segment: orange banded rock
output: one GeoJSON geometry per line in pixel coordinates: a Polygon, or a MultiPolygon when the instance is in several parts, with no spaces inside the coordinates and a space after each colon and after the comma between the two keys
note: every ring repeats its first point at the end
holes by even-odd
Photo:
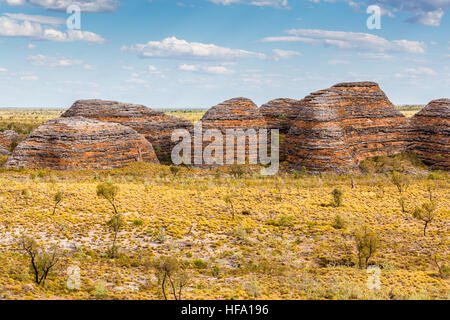
{"type": "Polygon", "coordinates": [[[267,123],[268,129],[278,129],[280,134],[287,134],[290,128],[290,121],[295,120],[298,115],[299,111],[298,107],[299,105],[297,100],[292,99],[280,98],[268,102],[260,107],[260,112],[264,117],[267,123]]]}
{"type": "Polygon", "coordinates": [[[0,146],[7,150],[14,144],[19,142],[20,141],[20,137],[15,131],[11,130],[7,130],[3,132],[0,132],[0,146]]]}
{"type": "MultiPolygon", "coordinates": [[[[224,164],[226,164],[226,148],[224,144],[226,143],[227,133],[233,130],[241,130],[245,133],[251,133],[252,129],[256,132],[257,138],[260,129],[267,129],[267,123],[254,102],[249,99],[240,97],[231,99],[223,102],[209,109],[201,119],[203,133],[208,130],[215,129],[219,131],[223,136],[223,144],[218,147],[223,147],[224,154],[223,159],[224,164]]],[[[234,159],[236,160],[242,157],[247,162],[258,160],[258,142],[246,136],[242,141],[245,142],[245,148],[239,151],[238,144],[238,139],[234,138],[234,159]]],[[[210,139],[203,137],[203,149],[215,141],[210,139]]]]}
{"type": "Polygon", "coordinates": [[[57,170],[102,169],[110,169],[122,167],[128,164],[140,161],[154,163],[159,163],[150,143],[141,135],[131,128],[115,123],[107,123],[79,117],[63,118],[51,120],[35,130],[22,142],[16,148],[3,166],[7,168],[39,168],[57,170]]]}
{"type": "Polygon", "coordinates": [[[298,102],[298,116],[292,123],[291,128],[281,148],[281,152],[285,154],[287,161],[296,169],[303,167],[310,171],[339,171],[358,170],[359,162],[369,157],[405,151],[408,143],[409,122],[393,105],[377,84],[373,82],[339,83],[331,88],[315,92],[298,102]]]}
{"type": "Polygon", "coordinates": [[[171,141],[173,131],[177,129],[186,129],[191,133],[193,126],[188,120],[182,119],[167,115],[162,112],[153,110],[145,106],[141,105],[111,101],[95,100],[81,100],[75,102],[70,109],[63,114],[62,117],[70,117],[79,116],[104,122],[115,122],[132,128],[145,137],[153,146],[158,157],[161,162],[170,163],[172,148],[177,144],[171,141]]]}
{"type": "Polygon", "coordinates": [[[422,161],[436,169],[449,170],[450,166],[450,99],[439,99],[430,102],[427,106],[414,116],[411,121],[412,130],[411,135],[412,144],[410,150],[417,154],[422,161]]]}

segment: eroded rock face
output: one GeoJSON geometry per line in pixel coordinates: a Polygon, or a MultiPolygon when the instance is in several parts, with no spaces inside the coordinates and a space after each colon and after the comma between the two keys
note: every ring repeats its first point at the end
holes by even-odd
{"type": "Polygon", "coordinates": [[[145,137],[153,146],[157,155],[161,162],[170,162],[172,148],[176,144],[171,141],[172,132],[177,129],[186,129],[191,133],[193,126],[189,121],[167,115],[162,112],[156,111],[142,105],[131,104],[112,101],[94,100],[81,100],[75,102],[71,108],[62,115],[62,117],[71,117],[78,116],[98,120],[104,122],[115,122],[132,128],[145,137]]]}
{"type": "Polygon", "coordinates": [[[6,156],[10,155],[10,152],[2,146],[0,144],[0,156],[5,156],[6,154],[6,156]]]}
{"type": "Polygon", "coordinates": [[[106,123],[80,117],[62,118],[51,120],[35,130],[22,142],[16,148],[3,166],[7,168],[40,168],[58,170],[97,169],[110,169],[122,167],[128,164],[140,161],[154,163],[159,163],[150,143],[141,135],[131,128],[115,123],[106,123]]]}
{"type": "Polygon", "coordinates": [[[385,94],[375,82],[358,82],[337,84],[331,88],[314,92],[299,102],[299,112],[297,118],[292,122],[292,126],[281,149],[290,164],[297,169],[304,167],[311,171],[339,171],[358,170],[359,162],[369,157],[405,151],[408,143],[408,136],[409,124],[407,119],[394,107],[385,94]]]}
{"type": "Polygon", "coordinates": [[[295,120],[298,115],[299,109],[299,100],[281,98],[279,99],[272,100],[265,104],[260,107],[260,112],[264,117],[267,123],[269,129],[278,129],[280,134],[287,134],[290,128],[290,121],[295,120]]]}
{"type": "Polygon", "coordinates": [[[421,160],[425,163],[432,166],[432,168],[444,170],[449,170],[450,166],[450,99],[439,99],[431,102],[423,109],[412,118],[411,123],[412,130],[411,135],[412,144],[411,145],[411,150],[418,155],[421,160]]]}
{"type": "Polygon", "coordinates": [[[0,132],[0,146],[7,150],[14,144],[19,142],[20,141],[20,137],[16,132],[11,130],[6,130],[8,131],[0,132]]]}
{"type": "MultiPolygon", "coordinates": [[[[215,129],[220,131],[224,138],[224,143],[226,142],[227,130],[242,130],[246,133],[251,133],[247,130],[254,130],[257,135],[260,129],[267,129],[267,123],[254,102],[249,99],[240,97],[231,99],[223,102],[209,109],[203,117],[201,121],[204,134],[206,130],[215,129]]],[[[245,137],[245,146],[240,153],[237,147],[238,139],[234,140],[234,156],[237,160],[239,156],[244,157],[247,162],[253,159],[257,159],[258,155],[258,141],[245,137]]],[[[203,136],[203,142],[204,150],[214,139],[203,136]]],[[[223,147],[224,154],[223,159],[224,164],[226,164],[226,148],[223,147]]]]}

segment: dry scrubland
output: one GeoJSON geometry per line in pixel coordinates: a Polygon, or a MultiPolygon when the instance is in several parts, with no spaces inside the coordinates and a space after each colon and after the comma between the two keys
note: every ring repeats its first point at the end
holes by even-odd
{"type": "MultiPolygon", "coordinates": [[[[58,172],[39,170],[0,170],[0,299],[164,299],[161,283],[165,271],[169,271],[176,285],[183,282],[182,298],[209,299],[450,299],[449,267],[450,186],[447,172],[437,172],[430,174],[410,157],[385,157],[363,164],[368,173],[361,175],[311,175],[283,170],[275,177],[261,177],[258,168],[236,166],[209,171],[144,164],[135,164],[122,169],[103,171],[58,172]],[[24,235],[34,238],[39,246],[50,252],[50,247],[55,244],[62,253],[57,265],[50,270],[45,286],[35,284],[29,258],[18,244],[24,235]],[[367,262],[381,267],[381,289],[372,291],[367,288],[368,272],[359,264],[356,238],[364,226],[370,230],[368,241],[376,246],[376,251],[367,262]],[[116,243],[119,252],[111,253],[113,207],[108,200],[97,195],[97,186],[118,186],[115,202],[121,221],[116,243]],[[418,208],[431,201],[435,204],[432,211],[434,218],[424,234],[424,223],[417,218],[418,208]],[[79,290],[69,290],[66,285],[69,266],[78,266],[81,271],[81,286],[79,290]],[[408,175],[400,175],[402,192],[393,184],[391,174],[385,172],[392,168],[408,171],[408,175]],[[173,269],[175,264],[183,273],[173,269]]],[[[174,299],[169,285],[166,290],[168,299],[174,299]]],[[[183,113],[193,120],[199,118],[191,113],[183,113]]]]}

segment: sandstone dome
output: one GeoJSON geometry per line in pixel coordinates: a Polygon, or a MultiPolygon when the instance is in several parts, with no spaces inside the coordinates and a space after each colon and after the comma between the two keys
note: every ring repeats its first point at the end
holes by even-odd
{"type": "Polygon", "coordinates": [[[297,118],[293,120],[291,128],[281,149],[291,166],[295,168],[305,167],[311,171],[339,171],[358,170],[359,162],[369,157],[405,151],[407,146],[409,126],[408,120],[392,104],[376,82],[355,82],[353,83],[340,83],[328,89],[318,91],[311,94],[299,102],[299,112],[297,118]]]}
{"type": "Polygon", "coordinates": [[[298,105],[299,101],[298,100],[283,98],[279,98],[270,101],[260,107],[260,112],[264,117],[267,123],[269,129],[278,129],[280,132],[280,134],[285,134],[289,132],[290,126],[290,122],[295,119],[298,115],[299,110],[298,105]]]}
{"type": "Polygon", "coordinates": [[[411,150],[418,155],[422,161],[436,169],[449,170],[450,166],[450,99],[439,99],[430,102],[427,106],[414,116],[411,121],[412,130],[411,135],[412,139],[411,150]]]}
{"type": "Polygon", "coordinates": [[[20,141],[20,137],[15,131],[11,130],[7,130],[3,132],[0,132],[0,146],[4,148],[4,149],[8,149],[13,145],[11,144],[17,143],[20,141]]]}
{"type": "Polygon", "coordinates": [[[162,112],[153,110],[145,106],[141,105],[112,101],[94,100],[79,100],[74,103],[71,108],[64,113],[61,117],[72,117],[77,116],[107,122],[119,123],[132,128],[142,135],[152,144],[159,159],[163,162],[170,162],[170,158],[172,149],[175,144],[171,140],[173,131],[177,129],[186,129],[191,132],[193,127],[192,123],[187,120],[167,115],[162,112]]]}
{"type": "Polygon", "coordinates": [[[51,120],[33,131],[24,141],[19,144],[3,166],[7,168],[38,168],[58,170],[95,169],[109,169],[122,167],[128,164],[141,161],[145,162],[158,163],[155,153],[150,143],[141,135],[131,128],[115,123],[107,123],[81,117],[63,118],[51,120]]]}
{"type": "MultiPolygon", "coordinates": [[[[226,141],[225,136],[227,134],[227,130],[237,130],[242,129],[244,133],[248,132],[248,129],[254,129],[258,135],[260,129],[267,129],[267,124],[264,118],[260,112],[256,104],[250,99],[240,97],[224,101],[208,110],[202,118],[201,121],[204,131],[211,129],[219,130],[224,136],[224,142],[226,141]]],[[[239,152],[239,155],[243,156],[246,162],[255,161],[258,156],[258,143],[252,140],[247,137],[245,141],[245,155],[239,152]]],[[[235,139],[234,149],[235,153],[235,159],[238,159],[238,150],[237,145],[238,141],[235,139]]],[[[207,139],[203,138],[204,147],[213,142],[213,139],[207,139]]],[[[225,146],[224,148],[224,164],[225,162],[225,146]]]]}

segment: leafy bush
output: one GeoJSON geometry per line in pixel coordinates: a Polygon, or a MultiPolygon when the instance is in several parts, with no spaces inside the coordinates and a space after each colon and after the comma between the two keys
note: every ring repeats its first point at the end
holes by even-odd
{"type": "Polygon", "coordinates": [[[375,233],[370,230],[366,227],[363,227],[362,229],[356,232],[355,237],[355,241],[358,254],[358,263],[360,268],[364,267],[367,268],[369,264],[369,259],[374,256],[378,248],[378,244],[379,240],[375,233]]]}

